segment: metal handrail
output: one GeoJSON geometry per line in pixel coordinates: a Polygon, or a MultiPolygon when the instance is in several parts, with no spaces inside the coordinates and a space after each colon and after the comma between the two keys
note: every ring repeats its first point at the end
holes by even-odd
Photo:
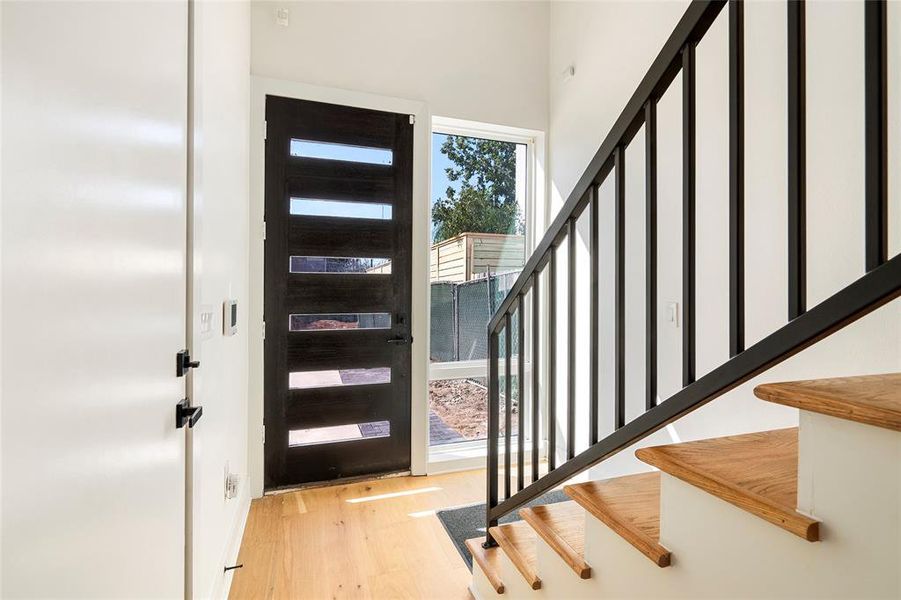
{"type": "MultiPolygon", "coordinates": [[[[865,3],[866,134],[865,275],[809,310],[806,306],[805,113],[805,7],[803,1],[787,1],[789,145],[788,225],[789,269],[788,324],[749,347],[744,344],[744,65],[743,5],[741,0],[729,0],[729,30],[730,164],[729,223],[730,359],[702,377],[695,378],[695,48],[727,2],[720,0],[694,0],[684,14],[488,325],[489,375],[487,521],[485,545],[495,545],[490,529],[505,515],[574,476],[901,295],[901,255],[887,259],[887,210],[886,9],[884,0],[865,3]],[[656,103],[680,72],[683,78],[683,388],[660,403],[656,403],[656,192],[656,103]],[[589,414],[589,448],[575,454],[575,260],[567,260],[568,370],[565,460],[557,466],[556,318],[558,277],[556,248],[567,242],[571,258],[574,254],[576,220],[590,207],[591,368],[589,414]],[[625,149],[644,125],[646,158],[646,412],[625,423],[625,149]],[[599,391],[598,378],[598,307],[599,299],[598,188],[612,171],[615,179],[615,333],[614,432],[598,440],[599,391]],[[531,482],[525,487],[524,405],[519,406],[516,490],[512,482],[512,321],[517,314],[520,354],[524,353],[525,296],[531,291],[532,320],[531,482]],[[548,291],[548,351],[547,392],[548,472],[539,478],[538,459],[540,397],[539,329],[541,324],[540,275],[546,268],[548,291]],[[500,384],[500,333],[504,332],[504,499],[499,498],[500,384]]],[[[517,361],[519,401],[525,400],[524,360],[517,361]]]]}

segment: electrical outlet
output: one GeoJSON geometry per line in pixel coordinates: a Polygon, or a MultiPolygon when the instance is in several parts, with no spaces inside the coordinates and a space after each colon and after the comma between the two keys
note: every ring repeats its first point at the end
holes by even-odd
{"type": "Polygon", "coordinates": [[[240,475],[236,474],[230,472],[229,463],[227,460],[225,466],[225,499],[228,500],[237,497],[241,479],[240,475]]]}
{"type": "Polygon", "coordinates": [[[232,499],[237,497],[241,481],[240,475],[236,474],[229,474],[226,479],[226,499],[232,499]]]}

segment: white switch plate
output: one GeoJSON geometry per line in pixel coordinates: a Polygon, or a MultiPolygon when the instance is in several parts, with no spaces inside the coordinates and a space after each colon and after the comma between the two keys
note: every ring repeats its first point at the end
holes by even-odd
{"type": "Polygon", "coordinates": [[[674,327],[679,328],[679,303],[674,301],[668,301],[667,304],[667,320],[672,323],[674,327]]]}
{"type": "Polygon", "coordinates": [[[214,311],[212,306],[206,305],[201,305],[198,317],[199,321],[199,333],[202,339],[207,339],[212,338],[214,326],[214,311]]]}

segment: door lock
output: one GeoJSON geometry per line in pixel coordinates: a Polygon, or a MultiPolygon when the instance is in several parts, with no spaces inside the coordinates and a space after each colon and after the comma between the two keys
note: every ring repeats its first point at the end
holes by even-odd
{"type": "Polygon", "coordinates": [[[185,349],[178,352],[176,358],[176,373],[177,377],[181,377],[185,375],[187,371],[193,368],[200,368],[200,361],[192,361],[189,350],[185,349]]]}
{"type": "Polygon", "coordinates": [[[202,416],[203,411],[201,406],[191,406],[188,398],[185,398],[176,404],[176,428],[182,428],[187,424],[189,428],[193,428],[202,416]]]}

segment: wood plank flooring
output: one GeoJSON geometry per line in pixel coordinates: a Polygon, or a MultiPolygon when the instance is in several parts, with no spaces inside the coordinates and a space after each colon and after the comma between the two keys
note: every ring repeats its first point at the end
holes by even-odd
{"type": "Polygon", "coordinates": [[[365,599],[419,598],[460,600],[472,598],[468,589],[471,574],[435,515],[436,510],[484,501],[485,471],[479,470],[426,477],[401,477],[326,487],[269,496],[253,501],[238,560],[244,567],[235,572],[230,599],[365,599]]]}

